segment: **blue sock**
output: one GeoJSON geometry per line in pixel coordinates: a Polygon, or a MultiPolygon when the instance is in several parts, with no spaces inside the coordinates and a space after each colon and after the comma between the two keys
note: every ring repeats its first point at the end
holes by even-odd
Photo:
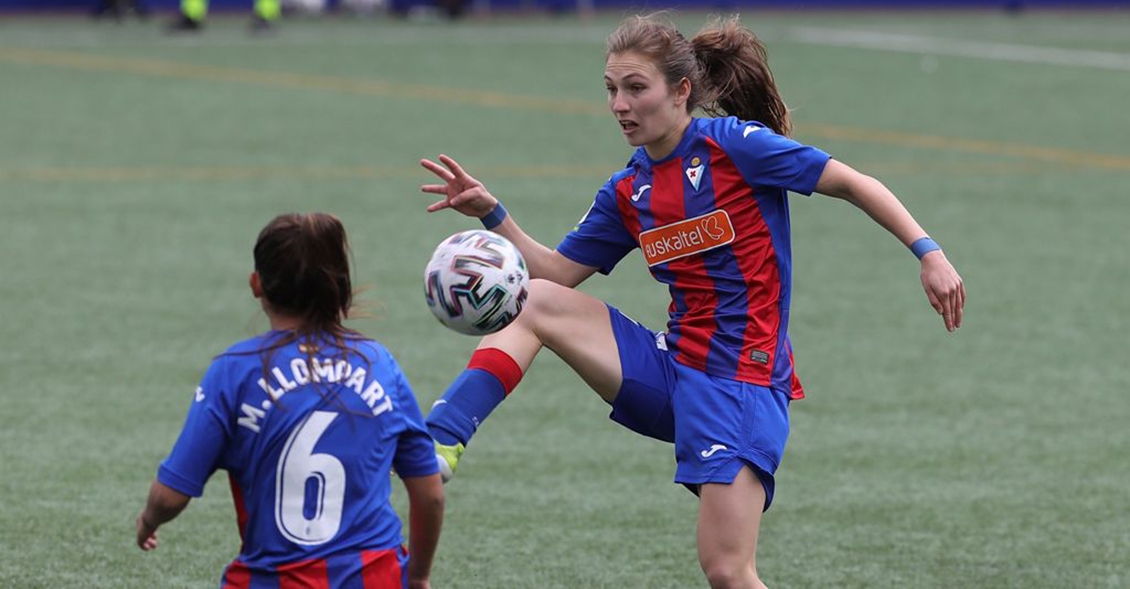
{"type": "Polygon", "coordinates": [[[477,369],[467,369],[451,384],[441,399],[432,408],[426,419],[429,432],[438,443],[445,445],[460,443],[467,445],[481,423],[506,397],[505,389],[499,379],[485,370],[477,369]]]}

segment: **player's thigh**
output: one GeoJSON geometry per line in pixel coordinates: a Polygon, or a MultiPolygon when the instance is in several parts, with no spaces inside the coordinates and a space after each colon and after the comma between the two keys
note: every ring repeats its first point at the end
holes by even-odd
{"type": "Polygon", "coordinates": [[[612,327],[608,308],[604,302],[580,291],[543,280],[533,280],[530,285],[530,294],[526,305],[518,320],[527,323],[544,346],[550,349],[569,365],[597,393],[608,402],[612,402],[621,386],[622,375],[617,343],[612,327]]]}
{"type": "Polygon", "coordinates": [[[759,530],[766,496],[762,483],[750,467],[745,465],[730,484],[707,483],[700,487],[700,505],[697,535],[700,562],[707,573],[723,571],[734,571],[756,570],[755,556],[759,530]]]}

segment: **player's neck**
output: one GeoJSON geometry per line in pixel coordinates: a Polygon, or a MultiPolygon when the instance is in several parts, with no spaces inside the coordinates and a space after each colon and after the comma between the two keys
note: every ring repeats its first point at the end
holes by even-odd
{"type": "Polygon", "coordinates": [[[271,330],[278,331],[291,331],[296,330],[301,326],[302,322],[300,318],[275,312],[266,308],[264,310],[268,318],[271,330]]]}
{"type": "Polygon", "coordinates": [[[692,118],[688,114],[685,118],[681,118],[678,123],[671,128],[669,132],[659,139],[646,145],[645,149],[649,157],[655,161],[661,160],[669,156],[678,146],[691,122],[692,118]]]}

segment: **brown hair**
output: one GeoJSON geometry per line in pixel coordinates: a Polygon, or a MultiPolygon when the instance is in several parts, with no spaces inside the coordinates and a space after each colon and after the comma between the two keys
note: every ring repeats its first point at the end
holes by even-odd
{"type": "Polygon", "coordinates": [[[301,320],[300,335],[318,334],[342,335],[345,331],[342,323],[349,314],[352,304],[352,289],[349,264],[349,248],[344,228],[340,220],[333,215],[323,213],[285,214],[275,217],[261,231],[253,249],[255,269],[259,274],[264,296],[269,304],[280,312],[297,317],[301,320]]]}
{"type": "Polygon", "coordinates": [[[789,111],[780,96],[768,64],[765,47],[752,31],[742,26],[737,16],[713,19],[689,42],[672,24],[660,20],[660,15],[630,16],[607,38],[606,58],[613,54],[632,52],[641,54],[652,60],[672,87],[685,78],[691,83],[691,93],[687,105],[688,113],[698,107],[711,116],[732,115],[744,120],[756,120],[785,136],[792,132],[789,111]]]}
{"type": "MultiPolygon", "coordinates": [[[[261,230],[253,250],[255,269],[259,275],[264,299],[277,311],[300,319],[298,328],[271,342],[260,351],[265,379],[274,351],[300,340],[311,371],[314,356],[326,345],[338,348],[338,357],[345,359],[352,343],[365,338],[359,333],[344,327],[343,322],[352,313],[353,293],[350,272],[350,249],[342,222],[330,213],[292,214],[278,215],[261,230]]],[[[322,383],[317,384],[319,392],[327,400],[335,395],[322,383]]],[[[280,399],[274,399],[275,403],[282,407],[280,399]]]]}

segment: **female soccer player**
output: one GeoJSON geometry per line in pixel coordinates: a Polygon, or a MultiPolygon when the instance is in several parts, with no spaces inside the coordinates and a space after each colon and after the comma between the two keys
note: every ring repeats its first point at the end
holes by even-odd
{"type": "Polygon", "coordinates": [[[612,407],[611,418],[639,433],[675,444],[676,480],[700,494],[697,537],[699,561],[712,587],[763,587],[756,571],[755,555],[760,519],[773,498],[774,474],[785,448],[790,400],[802,398],[787,331],[790,306],[790,233],[786,192],[821,193],[852,202],[911,249],[921,262],[921,280],[928,299],[950,331],[960,326],[965,296],[962,280],[936,244],[885,186],[816,149],[791,140],[788,110],[778,94],[761,42],[735,18],[712,23],[689,41],[672,27],[647,16],[626,19],[608,39],[604,77],[609,107],[629,145],[638,147],[627,168],[612,175],[579,225],[553,251],[529,237],[485,187],[448,156],[420,162],[444,183],[422,185],[423,192],[444,196],[427,210],[452,208],[512,240],[523,253],[533,278],[526,308],[511,326],[483,339],[467,367],[428,416],[443,467],[452,468],[480,422],[512,391],[540,348],[548,347],[568,363],[612,407]],[[640,248],[653,276],[668,287],[672,298],[666,332],[651,332],[601,301],[571,288],[597,272],[607,273],[634,248],[640,248]],[[696,107],[724,118],[694,118],[696,107]]]}
{"type": "Polygon", "coordinates": [[[184,428],[169,457],[161,465],[145,506],[137,517],[137,545],[147,551],[158,547],[157,528],[179,515],[216,469],[228,470],[243,545],[238,558],[223,572],[223,588],[298,586],[426,589],[442,523],[444,499],[433,443],[408,382],[390,353],[378,343],[342,326],[353,305],[348,246],[342,222],[328,214],[291,214],[278,216],[262,230],[254,247],[255,268],[249,286],[269,319],[271,331],[234,345],[214,360],[196,391],[184,428]],[[400,521],[390,502],[390,473],[393,467],[406,487],[409,501],[409,550],[404,549],[400,521]]]}

